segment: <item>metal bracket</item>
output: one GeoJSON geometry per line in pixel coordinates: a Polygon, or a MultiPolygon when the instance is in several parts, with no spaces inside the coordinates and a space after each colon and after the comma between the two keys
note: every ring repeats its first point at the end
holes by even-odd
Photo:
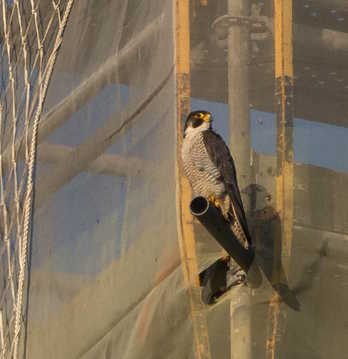
{"type": "Polygon", "coordinates": [[[258,53],[259,49],[257,43],[267,40],[272,36],[272,32],[273,24],[267,16],[258,15],[258,13],[256,10],[256,15],[248,16],[240,16],[224,15],[217,18],[211,25],[212,30],[214,31],[220,41],[226,49],[228,47],[227,40],[229,32],[229,28],[233,26],[242,26],[248,29],[253,51],[258,53]]]}
{"type": "Polygon", "coordinates": [[[261,17],[240,16],[224,15],[214,20],[211,26],[212,30],[223,29],[227,29],[232,26],[245,26],[249,27],[252,33],[263,33],[268,32],[267,22],[261,17]]]}

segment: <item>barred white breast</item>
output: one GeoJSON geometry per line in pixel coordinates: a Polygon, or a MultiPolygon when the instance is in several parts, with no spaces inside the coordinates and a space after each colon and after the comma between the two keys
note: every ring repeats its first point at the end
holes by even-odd
{"type": "Polygon", "coordinates": [[[220,178],[220,174],[218,169],[210,159],[203,141],[203,132],[194,132],[189,134],[183,139],[182,154],[182,158],[184,171],[190,182],[195,196],[203,196],[207,198],[213,194],[216,198],[221,198],[225,191],[225,187],[220,178]]]}

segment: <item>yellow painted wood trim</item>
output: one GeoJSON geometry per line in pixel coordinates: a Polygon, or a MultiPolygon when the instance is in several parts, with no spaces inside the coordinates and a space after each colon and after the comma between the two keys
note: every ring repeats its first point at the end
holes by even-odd
{"type": "Polygon", "coordinates": [[[274,38],[275,49],[274,47],[275,55],[275,78],[286,76],[293,77],[293,32],[292,28],[293,16],[293,5],[292,0],[274,0],[274,38]]]}
{"type": "MultiPolygon", "coordinates": [[[[175,0],[175,29],[176,57],[176,66],[177,74],[181,75],[182,74],[189,75],[190,71],[190,41],[189,4],[189,0],[175,0]]],[[[188,91],[181,95],[185,96],[190,96],[189,89],[188,87],[188,91]]]]}
{"type": "Polygon", "coordinates": [[[194,334],[196,359],[211,359],[210,347],[205,310],[200,298],[199,278],[193,222],[193,218],[190,212],[189,207],[192,195],[188,181],[183,175],[181,163],[182,125],[182,119],[190,112],[190,37],[189,0],[174,0],[175,32],[175,50],[176,72],[177,137],[177,156],[176,171],[177,191],[176,195],[177,203],[178,237],[185,285],[188,290],[194,334]]]}
{"type": "MultiPolygon", "coordinates": [[[[293,129],[292,125],[293,117],[293,108],[292,104],[293,90],[293,0],[274,0],[274,40],[275,62],[275,76],[277,108],[277,165],[276,188],[276,208],[279,214],[281,222],[281,238],[276,240],[280,240],[281,247],[282,263],[287,276],[289,272],[293,235],[293,210],[294,203],[293,199],[294,179],[293,146],[293,129]]],[[[271,298],[268,313],[268,333],[266,345],[266,358],[273,359],[278,358],[277,345],[281,339],[286,321],[286,313],[280,313],[280,299],[277,293],[271,298]]],[[[274,271],[272,280],[277,283],[281,279],[279,273],[274,271]]],[[[274,268],[278,269],[277,264],[274,268]]]]}
{"type": "Polygon", "coordinates": [[[293,152],[292,103],[289,107],[289,101],[292,101],[293,89],[293,8],[292,0],[274,0],[275,52],[275,76],[278,105],[277,114],[277,164],[278,168],[276,182],[276,205],[281,219],[282,227],[282,257],[290,258],[292,238],[293,216],[293,190],[294,178],[293,152]]]}

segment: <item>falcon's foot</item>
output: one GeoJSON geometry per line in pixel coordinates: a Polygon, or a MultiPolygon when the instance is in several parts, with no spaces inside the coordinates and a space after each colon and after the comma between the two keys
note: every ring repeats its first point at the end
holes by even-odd
{"type": "Polygon", "coordinates": [[[245,284],[247,279],[247,277],[246,273],[242,268],[235,264],[234,265],[230,267],[229,271],[227,273],[226,280],[227,284],[226,287],[229,288],[236,285],[241,284],[245,284]]]}
{"type": "Polygon", "coordinates": [[[216,208],[218,208],[222,209],[223,207],[223,205],[222,200],[216,198],[215,195],[211,195],[208,197],[208,201],[213,204],[216,208]]]}

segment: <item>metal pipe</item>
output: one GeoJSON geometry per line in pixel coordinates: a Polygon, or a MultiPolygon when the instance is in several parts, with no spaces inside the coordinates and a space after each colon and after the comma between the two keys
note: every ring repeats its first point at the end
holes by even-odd
{"type": "MultiPolygon", "coordinates": [[[[248,65],[249,61],[250,31],[248,24],[243,21],[246,17],[250,16],[250,0],[228,0],[228,15],[237,18],[241,20],[229,27],[228,34],[228,95],[229,117],[229,130],[230,146],[238,171],[237,179],[241,189],[246,188],[251,182],[250,151],[250,129],[249,106],[249,70],[248,65]]],[[[240,290],[245,294],[238,293],[239,301],[238,305],[232,301],[230,302],[231,330],[231,336],[230,340],[231,350],[231,358],[240,358],[247,359],[251,358],[251,314],[249,309],[245,310],[245,315],[243,319],[243,325],[237,328],[233,319],[240,310],[240,306],[246,308],[250,308],[250,292],[249,288],[244,288],[240,290]],[[236,330],[238,330],[238,335],[236,335],[236,330]]],[[[242,200],[247,212],[250,208],[250,198],[242,192],[242,200]]],[[[248,275],[248,281],[251,285],[253,281],[253,276],[248,275]]],[[[250,265],[252,261],[249,257],[250,265]]],[[[228,237],[232,243],[231,237],[228,237]]]]}
{"type": "MultiPolygon", "coordinates": [[[[230,144],[238,172],[238,180],[239,184],[242,189],[249,185],[251,181],[250,156],[250,126],[249,113],[248,82],[249,40],[249,26],[242,21],[230,26],[228,32],[228,95],[229,115],[230,131],[229,129],[230,144]]],[[[246,17],[250,15],[250,4],[248,0],[228,0],[228,11],[229,15],[242,18],[246,17]]],[[[249,203],[244,203],[247,210],[249,207],[249,203]]],[[[242,201],[246,202],[247,199],[245,195],[242,201]]]]}
{"type": "Polygon", "coordinates": [[[255,254],[253,248],[245,249],[239,242],[231,230],[230,225],[224,218],[219,210],[214,206],[212,206],[206,198],[200,196],[195,198],[191,201],[190,208],[191,212],[208,231],[214,238],[227,252],[248,275],[248,282],[253,287],[259,286],[262,280],[261,274],[257,266],[252,265],[254,261],[255,254]]]}

